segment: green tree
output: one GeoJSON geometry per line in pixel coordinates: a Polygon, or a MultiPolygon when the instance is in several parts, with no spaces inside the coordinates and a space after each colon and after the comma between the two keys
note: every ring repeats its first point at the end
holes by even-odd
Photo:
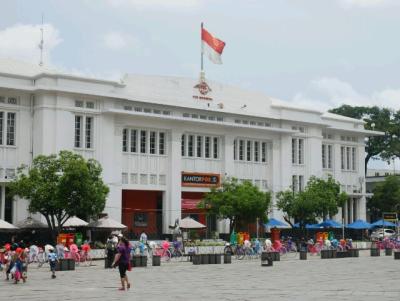
{"type": "Polygon", "coordinates": [[[277,207],[285,213],[284,219],[292,226],[291,219],[292,218],[299,221],[301,228],[304,228],[307,223],[314,223],[317,218],[327,219],[327,217],[331,217],[338,213],[338,207],[342,206],[348,197],[345,192],[340,192],[340,184],[330,176],[326,180],[315,177],[310,178],[303,192],[294,192],[291,190],[282,191],[277,193],[277,207]]]}
{"type": "Polygon", "coordinates": [[[375,215],[380,216],[385,212],[396,212],[400,214],[400,176],[387,176],[384,181],[379,183],[374,187],[373,192],[373,197],[368,200],[368,207],[375,215]]]}
{"type": "Polygon", "coordinates": [[[222,183],[221,187],[216,188],[212,188],[210,192],[206,193],[199,205],[199,207],[208,209],[208,214],[217,216],[219,218],[228,218],[230,221],[230,229],[237,230],[246,225],[255,222],[258,217],[262,222],[267,222],[267,211],[270,205],[271,200],[271,196],[269,192],[261,192],[258,187],[247,181],[239,183],[237,179],[233,178],[227,180],[222,183]]]}
{"type": "Polygon", "coordinates": [[[400,145],[399,141],[400,133],[400,111],[396,113],[392,110],[387,108],[380,108],[376,106],[371,107],[343,105],[341,106],[330,110],[330,112],[352,118],[365,120],[365,128],[369,130],[375,130],[384,132],[386,134],[379,136],[374,136],[368,137],[366,144],[365,173],[366,173],[368,163],[370,159],[378,156],[383,159],[388,160],[392,157],[395,156],[399,157],[400,153],[400,145]]]}
{"type": "Polygon", "coordinates": [[[32,166],[27,170],[25,166],[19,167],[16,179],[10,183],[11,194],[30,200],[29,207],[29,211],[33,213],[41,213],[45,218],[55,241],[55,239],[61,228],[68,218],[76,215],[83,216],[87,218],[96,216],[104,210],[107,195],[109,191],[108,187],[104,184],[101,178],[102,169],[99,163],[92,159],[86,160],[80,155],[67,151],[62,151],[57,155],[39,155],[33,161],[32,166]]]}

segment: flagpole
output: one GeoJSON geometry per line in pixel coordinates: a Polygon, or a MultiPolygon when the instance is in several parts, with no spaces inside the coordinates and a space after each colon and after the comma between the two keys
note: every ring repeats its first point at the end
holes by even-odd
{"type": "Polygon", "coordinates": [[[202,38],[203,26],[203,22],[201,22],[201,72],[202,74],[204,69],[202,68],[204,67],[203,64],[203,43],[202,38]]]}

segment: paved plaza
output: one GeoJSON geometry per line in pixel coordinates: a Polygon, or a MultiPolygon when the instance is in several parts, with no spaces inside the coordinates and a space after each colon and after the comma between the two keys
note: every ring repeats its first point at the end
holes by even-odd
{"type": "Polygon", "coordinates": [[[296,257],[284,258],[270,267],[261,267],[259,260],[234,261],[230,264],[195,266],[188,262],[176,262],[166,263],[159,267],[135,268],[128,274],[133,287],[130,291],[122,292],[117,290],[119,282],[117,269],[105,270],[103,261],[94,262],[96,266],[86,267],[79,267],[74,271],[58,272],[55,280],[50,279],[50,274],[47,268],[30,268],[28,283],[15,285],[4,280],[0,281],[0,300],[45,300],[172,300],[176,301],[183,300],[292,300],[400,300],[400,260],[395,260],[391,257],[369,257],[368,251],[362,251],[359,258],[332,259],[322,260],[315,256],[309,256],[308,261],[300,261],[296,257]]]}

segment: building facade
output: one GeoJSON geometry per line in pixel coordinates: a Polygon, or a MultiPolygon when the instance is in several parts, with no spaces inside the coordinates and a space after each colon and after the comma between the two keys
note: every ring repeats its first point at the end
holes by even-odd
{"type": "MultiPolygon", "coordinates": [[[[169,233],[169,226],[185,215],[191,215],[220,233],[229,233],[227,221],[206,220],[197,204],[205,192],[228,177],[251,181],[261,189],[275,193],[288,188],[303,190],[310,176],[325,177],[330,174],[341,183],[341,188],[350,195],[350,199],[335,218],[340,221],[344,218],[346,223],[360,218],[365,220],[364,138],[377,133],[366,130],[362,121],[294,106],[261,94],[210,81],[206,83],[187,78],[127,75],[119,82],[69,75],[12,60],[0,60],[0,176],[1,188],[0,217],[14,223],[27,217],[27,200],[11,200],[7,193],[7,184],[15,175],[16,168],[22,164],[29,165],[38,154],[53,154],[65,149],[74,151],[85,157],[97,159],[103,167],[103,177],[110,190],[105,210],[111,217],[126,224],[133,233],[144,231],[151,234],[169,233]]],[[[273,206],[270,216],[280,219],[283,214],[273,206]]]]}

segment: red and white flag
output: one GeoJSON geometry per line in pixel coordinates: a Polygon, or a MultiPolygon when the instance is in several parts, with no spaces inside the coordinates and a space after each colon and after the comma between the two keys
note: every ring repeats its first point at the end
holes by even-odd
{"type": "Polygon", "coordinates": [[[206,30],[202,28],[201,36],[202,42],[202,49],[203,53],[207,54],[208,58],[214,63],[217,64],[222,64],[221,56],[226,43],[213,36],[206,30]]]}

